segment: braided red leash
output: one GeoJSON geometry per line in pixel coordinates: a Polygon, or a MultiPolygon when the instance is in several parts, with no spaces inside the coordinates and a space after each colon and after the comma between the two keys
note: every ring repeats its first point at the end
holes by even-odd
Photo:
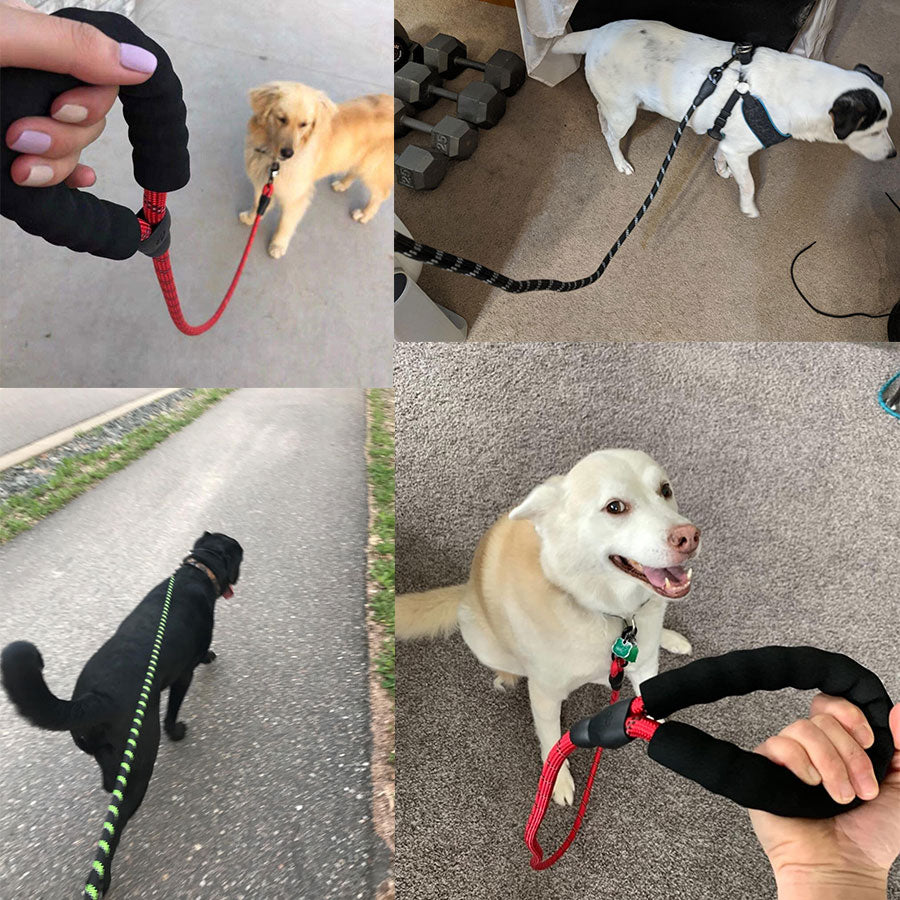
{"type": "MultiPolygon", "coordinates": [[[[192,336],[201,334],[213,327],[224,312],[236,288],[256,235],[261,218],[271,197],[274,187],[274,175],[270,174],[269,180],[262,190],[262,194],[245,248],[230,285],[216,312],[203,324],[196,326],[190,325],[183,316],[175,282],[168,250],[153,259],[154,268],[171,318],[178,330],[187,335],[192,336]]],[[[141,241],[145,240],[153,233],[153,227],[164,219],[166,212],[166,193],[144,190],[143,218],[138,217],[141,230],[141,241]]]]}
{"type": "MultiPolygon", "coordinates": [[[[576,837],[587,809],[595,777],[604,747],[597,748],[575,820],[566,839],[552,855],[543,860],[543,850],[537,838],[537,834],[549,803],[559,770],[568,757],[576,748],[567,731],[549,753],[543,767],[536,796],[525,830],[525,842],[531,852],[530,867],[538,872],[555,864],[567,850],[576,837]]],[[[649,718],[644,711],[642,698],[636,697],[631,702],[625,724],[625,731],[631,737],[650,740],[660,723],[649,718]]],[[[613,658],[610,669],[610,683],[615,684],[627,664],[618,658],[613,658]]],[[[620,691],[613,688],[610,697],[610,706],[618,702],[620,691]]]]}

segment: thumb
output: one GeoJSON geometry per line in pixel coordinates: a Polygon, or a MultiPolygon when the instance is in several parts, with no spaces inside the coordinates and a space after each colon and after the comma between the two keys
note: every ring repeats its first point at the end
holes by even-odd
{"type": "Polygon", "coordinates": [[[61,17],[44,15],[13,8],[0,7],[3,28],[0,40],[0,66],[15,66],[68,74],[88,83],[102,85],[136,84],[147,80],[156,68],[157,60],[154,54],[135,45],[115,41],[93,26],[61,17]]]}

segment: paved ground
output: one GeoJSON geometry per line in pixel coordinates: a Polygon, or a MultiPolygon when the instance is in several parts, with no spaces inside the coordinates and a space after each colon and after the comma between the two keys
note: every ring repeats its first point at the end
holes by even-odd
{"type": "MultiPolygon", "coordinates": [[[[347,194],[336,194],[322,185],[284,259],[274,261],[265,253],[277,212],[264,218],[239,288],[225,315],[209,333],[195,338],[179,334],[170,321],[149,260],[140,254],[127,261],[102,260],[56,248],[0,219],[0,245],[4,262],[0,278],[0,383],[7,386],[121,386],[179,384],[254,386],[387,386],[390,380],[392,338],[390,201],[366,227],[353,222],[348,212],[360,203],[364,189],[355,184],[347,194]]],[[[249,206],[253,194],[243,169],[243,136],[249,113],[247,91],[271,79],[297,80],[325,90],[338,102],[372,91],[388,91],[391,84],[389,20],[382,5],[343,0],[323,5],[272,0],[256,5],[234,0],[140,0],[134,20],[166,48],[185,87],[193,180],[169,199],[173,220],[172,264],[187,320],[199,324],[215,310],[232,276],[248,235],[236,214],[249,206]]],[[[137,209],[141,192],[133,180],[124,121],[118,108],[109,115],[106,132],[83,156],[99,173],[97,193],[137,209]]]]}
{"type": "MultiPolygon", "coordinates": [[[[369,747],[365,628],[363,611],[366,526],[363,397],[355,391],[245,391],[230,396],[194,423],[0,551],[2,643],[15,638],[34,639],[44,654],[48,683],[62,696],[68,696],[82,663],[146,590],[168,575],[203,529],[225,531],[243,542],[246,562],[232,601],[220,601],[213,645],[220,659],[197,674],[182,714],[191,731],[181,745],[164,741],[144,805],[126,832],[114,869],[113,898],[201,900],[371,898],[380,873],[374,865],[378,849],[370,822],[369,747]]],[[[18,719],[3,696],[0,709],[0,894],[50,900],[78,896],[107,802],[94,761],[76,749],[68,735],[43,732],[18,719]]]]}
{"type": "Polygon", "coordinates": [[[129,389],[97,389],[93,390],[71,389],[0,389],[0,455],[21,447],[90,418],[151,393],[145,388],[129,389]]]}

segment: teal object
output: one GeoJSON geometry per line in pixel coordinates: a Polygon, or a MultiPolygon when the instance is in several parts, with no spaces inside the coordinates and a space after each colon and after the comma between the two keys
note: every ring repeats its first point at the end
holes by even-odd
{"type": "Polygon", "coordinates": [[[636,661],[638,654],[638,647],[634,644],[619,637],[613,645],[612,652],[615,656],[629,663],[636,661]]]}

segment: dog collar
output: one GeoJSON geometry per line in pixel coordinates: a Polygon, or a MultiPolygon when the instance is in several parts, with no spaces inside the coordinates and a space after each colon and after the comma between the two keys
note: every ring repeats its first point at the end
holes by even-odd
{"type": "Polygon", "coordinates": [[[183,564],[189,565],[194,567],[205,573],[210,579],[218,591],[220,588],[218,579],[209,567],[190,556],[184,559],[183,564]]]}

